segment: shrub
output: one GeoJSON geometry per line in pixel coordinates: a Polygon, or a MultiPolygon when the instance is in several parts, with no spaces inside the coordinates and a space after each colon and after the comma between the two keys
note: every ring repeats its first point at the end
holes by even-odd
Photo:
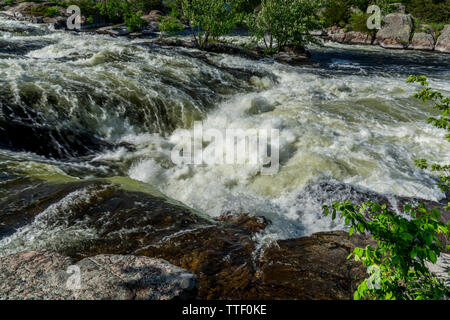
{"type": "Polygon", "coordinates": [[[317,29],[321,27],[319,20],[316,14],[316,12],[320,5],[320,1],[310,0],[262,0],[262,10],[249,18],[249,27],[252,35],[259,39],[263,39],[267,49],[272,49],[276,46],[279,51],[284,46],[292,44],[303,47],[307,44],[316,40],[309,34],[309,30],[317,29]]]}
{"type": "Polygon", "coordinates": [[[241,15],[236,12],[240,1],[236,0],[182,0],[182,8],[185,18],[190,21],[190,22],[195,40],[200,48],[204,48],[208,43],[211,37],[218,37],[229,33],[242,19],[241,15]],[[195,28],[197,32],[193,32],[195,28]]]}
{"type": "Polygon", "coordinates": [[[75,5],[79,7],[82,15],[85,16],[93,16],[100,15],[100,11],[96,1],[92,0],[69,0],[68,4],[71,5],[75,5]]]}
{"type": "Polygon", "coordinates": [[[54,7],[48,7],[45,12],[44,15],[44,16],[49,17],[56,16],[58,13],[58,7],[56,6],[54,7]]]}
{"type": "Polygon", "coordinates": [[[163,32],[172,33],[180,31],[184,29],[184,24],[179,21],[178,19],[171,16],[165,16],[160,18],[160,22],[159,27],[160,31],[163,32]]]}

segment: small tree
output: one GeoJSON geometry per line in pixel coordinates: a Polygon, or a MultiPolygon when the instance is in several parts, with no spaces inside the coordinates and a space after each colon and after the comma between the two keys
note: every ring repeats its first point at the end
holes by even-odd
{"type": "Polygon", "coordinates": [[[310,35],[310,31],[321,27],[320,20],[316,13],[321,5],[321,2],[317,0],[263,0],[261,11],[250,16],[249,21],[250,32],[258,39],[263,39],[267,50],[272,51],[276,50],[278,51],[284,46],[291,44],[297,45],[303,47],[312,42],[316,42],[315,38],[310,35]]]}
{"type": "Polygon", "coordinates": [[[194,37],[197,44],[202,49],[206,47],[211,37],[218,37],[229,33],[242,19],[240,14],[238,14],[237,10],[240,0],[182,0],[182,9],[185,19],[189,20],[192,28],[194,37]]]}

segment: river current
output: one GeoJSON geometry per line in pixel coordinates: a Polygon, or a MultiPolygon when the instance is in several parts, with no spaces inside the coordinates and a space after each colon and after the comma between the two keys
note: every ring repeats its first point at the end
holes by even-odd
{"type": "MultiPolygon", "coordinates": [[[[436,177],[414,167],[413,157],[423,157],[442,163],[450,163],[450,144],[443,139],[445,133],[427,124],[426,118],[434,113],[432,105],[412,98],[418,87],[405,82],[409,74],[426,75],[435,89],[450,95],[450,55],[407,51],[391,51],[373,47],[343,46],[330,43],[311,49],[314,64],[296,67],[275,63],[270,59],[255,61],[223,54],[208,54],[188,49],[159,47],[146,40],[131,40],[104,36],[56,31],[44,26],[0,18],[0,198],[8,195],[8,184],[17,174],[47,177],[57,175],[80,179],[117,176],[144,183],[198,211],[214,217],[226,212],[264,215],[274,223],[262,236],[268,239],[288,238],[326,230],[342,229],[343,225],[321,215],[322,200],[346,200],[345,191],[327,191],[318,187],[320,182],[348,184],[391,196],[417,197],[437,201],[446,197],[436,186],[436,177]],[[274,175],[261,175],[259,166],[243,165],[175,165],[171,160],[171,150],[180,139],[184,129],[192,130],[194,121],[203,121],[204,129],[242,128],[272,128],[280,131],[280,170],[274,175]]],[[[0,248],[9,246],[10,240],[0,238],[0,248]]]]}

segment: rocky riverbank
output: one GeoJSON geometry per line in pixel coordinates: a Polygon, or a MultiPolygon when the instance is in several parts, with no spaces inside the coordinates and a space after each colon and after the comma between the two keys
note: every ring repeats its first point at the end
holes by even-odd
{"type": "MultiPolygon", "coordinates": [[[[171,37],[165,38],[160,36],[159,28],[160,18],[164,14],[157,10],[153,10],[140,18],[146,21],[146,27],[141,32],[134,32],[128,29],[126,25],[122,24],[112,25],[107,23],[99,17],[92,22],[87,22],[85,17],[82,17],[81,22],[82,22],[80,31],[116,37],[127,37],[131,39],[147,39],[155,44],[166,46],[173,46],[189,48],[197,48],[196,44],[190,36],[192,32],[189,26],[185,26],[185,30],[177,33],[179,37],[171,37]]],[[[12,6],[6,6],[1,14],[11,19],[36,23],[50,24],[56,29],[62,29],[71,31],[67,29],[66,21],[69,16],[64,9],[59,9],[58,14],[53,17],[47,17],[32,13],[40,6],[52,6],[51,2],[40,3],[28,2],[23,2],[12,6]]],[[[244,48],[240,46],[217,42],[213,42],[202,50],[215,53],[222,53],[242,56],[250,59],[257,60],[267,58],[267,56],[262,48],[244,48]]],[[[280,63],[291,65],[300,65],[311,64],[309,51],[293,46],[287,46],[282,48],[281,52],[271,55],[271,58],[280,63]]]]}
{"type": "MultiPolygon", "coordinates": [[[[350,238],[344,231],[323,232],[295,239],[281,240],[266,244],[257,242],[257,234],[263,232],[271,223],[266,218],[248,214],[225,214],[216,220],[206,217],[153,191],[140,192],[123,181],[95,180],[80,182],[50,183],[23,179],[8,187],[17,191],[0,203],[4,211],[1,215],[0,237],[4,239],[0,264],[0,298],[59,298],[64,299],[89,298],[127,299],[131,298],[162,299],[191,297],[197,284],[190,271],[198,277],[198,297],[202,299],[351,299],[356,286],[367,274],[361,263],[345,259],[355,246],[362,247],[374,243],[366,237],[356,235],[350,238]],[[77,292],[68,291],[57,284],[68,282],[64,271],[71,264],[85,271],[86,290],[77,292]],[[29,250],[50,250],[55,253],[40,252],[14,253],[29,250]],[[97,286],[97,279],[104,279],[107,286],[97,286]],[[189,279],[188,285],[181,287],[179,280],[189,279]],[[168,265],[165,261],[185,270],[168,265]],[[67,237],[67,232],[77,236],[67,237]]],[[[341,186],[322,184],[310,188],[351,188],[350,195],[356,200],[366,200],[374,195],[345,185],[341,186]]],[[[397,198],[393,206],[389,199],[380,195],[375,195],[393,208],[401,203],[397,198]]]]}
{"type": "Polygon", "coordinates": [[[0,258],[0,300],[31,300],[153,300],[192,299],[196,297],[198,283],[194,274],[174,266],[163,260],[145,257],[110,255],[100,255],[88,258],[75,262],[68,257],[54,252],[42,251],[31,251],[14,254],[0,258]]]}
{"type": "Polygon", "coordinates": [[[319,31],[312,33],[327,40],[344,44],[359,45],[377,45],[383,48],[390,49],[404,49],[430,51],[445,53],[450,53],[450,24],[445,25],[442,30],[436,31],[428,25],[421,25],[417,28],[414,27],[414,18],[410,15],[402,13],[394,13],[386,16],[383,27],[375,33],[366,33],[354,31],[345,32],[345,29],[335,26],[319,31]]]}

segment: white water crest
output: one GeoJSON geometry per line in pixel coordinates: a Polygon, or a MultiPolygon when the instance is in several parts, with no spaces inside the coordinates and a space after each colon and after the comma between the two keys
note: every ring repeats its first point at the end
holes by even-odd
{"type": "Polygon", "coordinates": [[[347,199],[345,191],[323,195],[324,189],[309,187],[323,181],[348,184],[391,196],[417,197],[437,201],[445,196],[436,186],[436,177],[413,166],[413,157],[424,157],[439,163],[450,163],[450,144],[444,140],[444,132],[427,124],[426,118],[435,113],[430,105],[412,98],[418,87],[404,82],[409,74],[426,74],[432,87],[450,95],[450,56],[406,51],[390,51],[369,47],[356,46],[352,48],[327,43],[324,48],[312,47],[314,65],[293,67],[276,63],[270,60],[254,61],[235,56],[202,53],[196,50],[158,47],[145,40],[128,40],[85,34],[78,35],[0,19],[0,39],[17,50],[0,50],[0,121],[7,112],[17,117],[27,114],[40,125],[85,131],[116,146],[82,159],[58,160],[17,152],[22,157],[52,163],[68,174],[83,177],[123,175],[155,186],[165,194],[211,216],[228,212],[264,215],[274,223],[265,233],[267,239],[288,238],[326,230],[343,229],[342,224],[322,215],[320,198],[329,201],[347,199]],[[182,139],[182,130],[191,130],[195,120],[202,120],[204,129],[277,129],[280,133],[280,170],[273,176],[262,176],[258,166],[238,165],[195,165],[175,166],[170,159],[171,149],[182,139]]]}

